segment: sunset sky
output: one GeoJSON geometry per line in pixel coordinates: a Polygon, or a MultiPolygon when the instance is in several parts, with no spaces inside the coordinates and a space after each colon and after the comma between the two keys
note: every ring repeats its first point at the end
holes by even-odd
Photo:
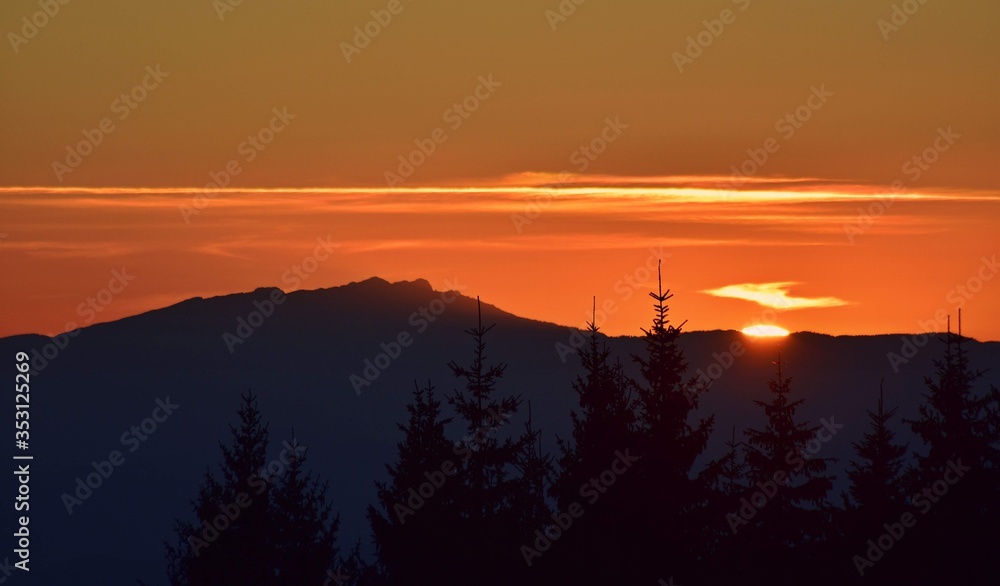
{"type": "Polygon", "coordinates": [[[804,2],[778,6],[757,1],[486,2],[354,1],[136,3],[114,0],[92,3],[7,0],[0,9],[0,116],[5,140],[0,141],[0,335],[61,332],[67,327],[114,319],[184,300],[275,285],[286,289],[331,287],[377,275],[391,281],[427,278],[438,290],[457,279],[463,292],[525,317],[580,327],[595,296],[613,310],[601,324],[608,334],[634,334],[649,321],[650,268],[661,254],[674,317],[688,320],[687,329],[741,328],[767,316],[784,328],[842,334],[913,332],[962,307],[967,336],[1000,341],[1000,266],[1000,180],[995,161],[1000,149],[998,2],[804,2]],[[100,311],[80,310],[123,268],[136,277],[100,311]],[[318,238],[334,252],[305,281],[282,278],[316,250],[318,238]]]}

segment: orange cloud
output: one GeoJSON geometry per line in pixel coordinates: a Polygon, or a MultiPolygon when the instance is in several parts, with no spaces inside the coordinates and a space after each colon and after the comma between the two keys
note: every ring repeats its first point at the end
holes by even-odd
{"type": "Polygon", "coordinates": [[[701,291],[714,296],[741,299],[754,302],[764,306],[776,309],[795,309],[844,306],[849,303],[835,297],[820,297],[816,298],[796,297],[789,295],[789,288],[799,283],[795,282],[774,282],[757,284],[750,283],[731,285],[716,289],[701,291]]]}

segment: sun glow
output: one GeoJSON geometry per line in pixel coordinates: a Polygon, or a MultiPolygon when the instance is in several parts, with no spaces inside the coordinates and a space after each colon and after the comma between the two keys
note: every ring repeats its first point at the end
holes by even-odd
{"type": "Polygon", "coordinates": [[[744,328],[741,332],[746,335],[757,337],[784,337],[789,335],[789,331],[780,327],[772,325],[756,325],[744,328]]]}

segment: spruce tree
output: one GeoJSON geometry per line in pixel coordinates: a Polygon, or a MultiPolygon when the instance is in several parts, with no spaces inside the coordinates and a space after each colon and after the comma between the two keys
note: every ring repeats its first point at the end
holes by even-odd
{"type": "Polygon", "coordinates": [[[455,548],[459,538],[458,503],[455,496],[461,480],[456,477],[461,459],[452,443],[446,438],[445,427],[452,419],[441,417],[441,403],[436,397],[429,381],[425,388],[414,385],[413,400],[407,407],[409,418],[405,425],[398,425],[404,437],[397,445],[397,459],[395,464],[386,466],[389,477],[388,483],[376,482],[379,507],[369,507],[368,514],[376,544],[378,558],[390,583],[421,585],[443,584],[452,574],[457,552],[455,548]]]}
{"type": "Polygon", "coordinates": [[[963,458],[963,464],[978,469],[997,469],[1000,465],[1000,396],[995,387],[984,393],[976,393],[973,385],[986,372],[973,370],[964,344],[967,339],[961,333],[961,313],[959,310],[959,333],[952,333],[950,325],[943,341],[945,345],[943,358],[935,361],[935,376],[924,377],[928,392],[924,395],[925,401],[919,408],[919,418],[908,422],[928,448],[926,454],[918,454],[918,479],[933,482],[948,466],[948,462],[956,458],[963,458]]]}
{"type": "Polygon", "coordinates": [[[167,546],[168,576],[172,585],[204,586],[226,584],[242,584],[258,586],[275,585],[273,540],[269,539],[274,523],[270,502],[270,484],[260,476],[264,468],[268,441],[268,426],[263,423],[256,398],[249,392],[242,396],[242,404],[238,412],[239,426],[229,426],[233,438],[230,446],[220,443],[223,458],[221,479],[207,471],[197,497],[191,504],[197,522],[177,521],[175,527],[179,543],[167,546]]]}
{"type": "Polygon", "coordinates": [[[814,545],[825,538],[828,516],[825,506],[826,496],[832,485],[832,477],[825,475],[830,458],[822,458],[806,453],[804,449],[823,426],[796,421],[796,412],[804,400],[791,400],[791,379],[784,376],[780,354],[776,363],[776,377],[769,382],[770,400],[753,402],[764,410],[767,420],[763,429],[746,431],[746,462],[750,487],[746,499],[754,513],[745,516],[743,511],[730,513],[726,518],[732,529],[746,535],[754,545],[752,560],[757,579],[779,580],[792,575],[801,580],[817,571],[810,562],[815,555],[814,545]]]}
{"type": "Polygon", "coordinates": [[[525,486],[515,474],[518,459],[532,439],[523,435],[515,438],[496,431],[517,412],[521,401],[519,396],[497,396],[497,385],[506,370],[505,363],[488,364],[484,339],[494,326],[483,327],[481,307],[477,298],[478,317],[477,326],[466,331],[474,340],[473,360],[467,367],[453,361],[448,364],[454,376],[463,382],[463,387],[455,391],[449,401],[466,432],[461,451],[459,510],[464,528],[461,533],[465,540],[459,551],[460,565],[454,569],[467,580],[483,584],[508,584],[523,580],[528,568],[515,544],[524,542],[527,537],[521,533],[523,515],[516,507],[525,500],[519,493],[525,486]]]}
{"type": "Polygon", "coordinates": [[[337,552],[336,535],[339,524],[339,517],[335,517],[332,511],[332,504],[327,501],[327,483],[320,484],[310,471],[305,469],[306,450],[293,440],[292,453],[288,455],[288,466],[275,484],[271,492],[275,525],[275,550],[277,584],[281,586],[296,586],[302,584],[318,584],[324,582],[326,572],[335,565],[337,552]]]}
{"type": "MultiPolygon", "coordinates": [[[[680,581],[696,572],[695,567],[707,561],[703,546],[704,534],[709,521],[706,479],[695,474],[694,463],[705,450],[714,422],[714,415],[692,424],[691,420],[698,405],[701,389],[693,377],[686,377],[687,362],[677,342],[685,322],[676,327],[670,323],[668,300],[672,298],[670,291],[663,292],[661,275],[658,269],[658,291],[648,293],[653,300],[654,317],[650,329],[642,329],[645,354],[633,357],[639,367],[641,376],[634,384],[637,390],[640,436],[638,474],[636,501],[643,510],[637,535],[647,536],[635,547],[640,556],[648,560],[659,558],[674,571],[680,581]]],[[[648,575],[640,575],[635,579],[647,579],[657,571],[652,567],[648,575]]]]}
{"type": "Polygon", "coordinates": [[[571,411],[572,431],[572,442],[559,441],[561,456],[559,461],[561,473],[552,493],[562,506],[579,499],[578,488],[587,478],[604,470],[615,457],[616,451],[636,444],[636,416],[629,386],[620,363],[613,365],[610,361],[610,351],[602,340],[595,320],[588,323],[587,343],[580,351],[579,356],[584,373],[573,382],[573,389],[577,396],[578,410],[571,411]]]}
{"type": "Polygon", "coordinates": [[[528,417],[523,435],[522,447],[516,458],[517,477],[520,485],[516,492],[514,507],[519,513],[520,533],[527,535],[550,521],[550,510],[546,500],[546,494],[552,474],[551,456],[545,453],[542,446],[541,432],[533,427],[530,401],[528,407],[528,417]]]}
{"type": "Polygon", "coordinates": [[[558,549],[551,555],[556,557],[562,577],[566,582],[622,580],[621,568],[632,563],[633,529],[639,519],[628,477],[624,476],[595,503],[585,503],[580,488],[606,470],[618,457],[616,453],[627,449],[638,450],[639,443],[636,425],[635,405],[631,395],[631,387],[620,362],[612,364],[609,351],[596,323],[596,302],[595,298],[595,319],[588,323],[587,341],[578,354],[584,373],[573,382],[573,389],[577,397],[578,409],[571,411],[572,436],[570,441],[560,440],[559,472],[551,489],[559,513],[565,514],[571,506],[586,506],[585,513],[559,541],[558,549]]]}
{"type": "Polygon", "coordinates": [[[285,457],[286,467],[275,475],[270,474],[265,466],[268,444],[268,427],[263,421],[256,398],[249,392],[242,396],[238,426],[230,425],[231,445],[220,443],[223,458],[220,476],[207,471],[192,506],[196,522],[180,521],[175,522],[176,544],[166,544],[169,579],[172,585],[201,586],[253,585],[270,586],[323,582],[325,573],[336,557],[335,536],[337,525],[325,496],[325,488],[303,466],[303,448],[296,443],[285,445],[293,449],[285,457]]]}
{"type": "Polygon", "coordinates": [[[973,583],[995,583],[1000,581],[1000,568],[992,561],[994,540],[983,538],[993,533],[1000,522],[1000,418],[1000,393],[994,386],[985,391],[975,389],[975,383],[985,372],[973,370],[961,331],[961,311],[958,332],[953,334],[950,324],[943,340],[945,346],[943,357],[935,362],[935,374],[924,379],[927,390],[916,420],[909,422],[913,430],[924,442],[924,453],[918,453],[916,465],[908,475],[911,503],[918,513],[920,529],[905,543],[913,578],[973,583]]]}
{"type": "MultiPolygon", "coordinates": [[[[876,412],[867,411],[871,427],[859,441],[852,444],[857,459],[850,463],[847,472],[850,483],[848,495],[844,495],[844,509],[837,511],[839,535],[842,546],[838,558],[852,560],[850,566],[844,566],[842,573],[845,580],[854,581],[862,578],[878,582],[898,577],[901,567],[905,562],[898,552],[874,566],[867,561],[868,540],[877,540],[885,531],[885,525],[898,523],[907,507],[903,471],[906,447],[895,442],[895,433],[888,425],[897,408],[885,409],[884,395],[881,383],[876,412]]],[[[831,544],[830,548],[836,548],[838,544],[831,544]]]]}
{"type": "Polygon", "coordinates": [[[895,442],[895,433],[889,426],[889,421],[898,409],[885,409],[883,391],[880,384],[880,393],[876,412],[867,411],[870,422],[870,430],[865,433],[860,441],[851,444],[858,459],[850,463],[847,473],[850,481],[850,493],[852,508],[866,535],[880,527],[883,520],[898,517],[904,507],[905,499],[902,475],[906,447],[895,442]]]}

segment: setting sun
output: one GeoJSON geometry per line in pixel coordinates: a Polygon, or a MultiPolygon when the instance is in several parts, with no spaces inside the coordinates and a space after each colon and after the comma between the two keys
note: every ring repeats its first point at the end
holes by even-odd
{"type": "Polygon", "coordinates": [[[746,335],[757,337],[784,337],[789,335],[789,331],[780,327],[772,325],[756,325],[744,328],[741,332],[746,335]]]}

